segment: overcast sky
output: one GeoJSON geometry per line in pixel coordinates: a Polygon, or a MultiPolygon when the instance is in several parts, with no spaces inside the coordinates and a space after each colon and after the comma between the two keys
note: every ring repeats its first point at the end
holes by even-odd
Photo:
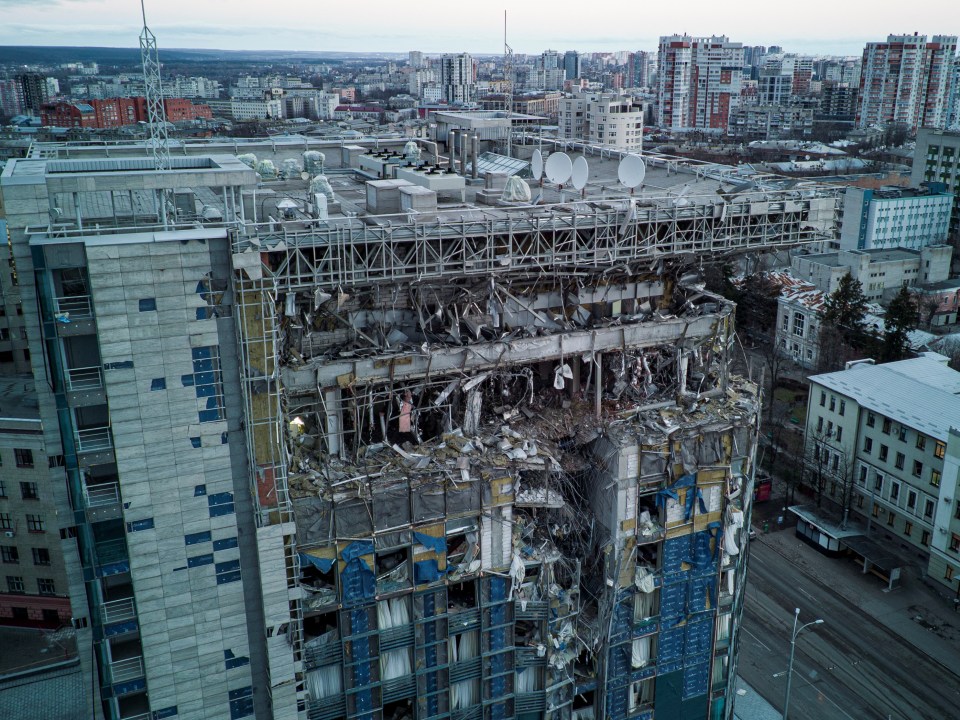
{"type": "MultiPolygon", "coordinates": [[[[763,0],[689,0],[678,2],[639,2],[635,0],[527,0],[496,3],[442,0],[340,0],[147,0],[147,18],[161,48],[192,48],[330,51],[403,51],[500,53],[503,45],[503,10],[509,11],[508,41],[517,53],[538,53],[545,49],[591,51],[655,49],[658,36],[684,33],[699,36],[723,33],[743,44],[781,45],[788,51],[816,54],[860,55],[866,41],[884,40],[889,33],[960,34],[960,2],[956,0],[923,0],[914,4],[884,0],[808,0],[792,3],[763,0]]],[[[0,45],[54,45],[136,47],[141,24],[140,3],[136,0],[0,0],[0,45]]]]}

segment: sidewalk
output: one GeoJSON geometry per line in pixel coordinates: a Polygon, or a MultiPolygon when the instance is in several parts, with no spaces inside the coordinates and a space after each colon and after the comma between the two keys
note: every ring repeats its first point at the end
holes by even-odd
{"type": "MultiPolygon", "coordinates": [[[[954,611],[951,603],[924,583],[913,565],[904,566],[900,587],[888,592],[881,580],[870,574],[863,574],[859,564],[848,558],[830,558],[820,553],[796,536],[794,523],[764,535],[761,531],[753,542],[765,544],[810,576],[822,582],[827,582],[839,595],[941,665],[960,677],[960,616],[954,611]]],[[[753,526],[759,530],[760,525],[755,522],[753,526]]]]}
{"type": "Polygon", "coordinates": [[[739,675],[736,680],[736,696],[734,710],[734,720],[782,720],[782,715],[741,677],[739,675]]]}

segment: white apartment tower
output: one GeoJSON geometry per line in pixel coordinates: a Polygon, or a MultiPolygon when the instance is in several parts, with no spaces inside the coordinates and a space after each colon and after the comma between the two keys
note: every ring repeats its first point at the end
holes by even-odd
{"type": "Polygon", "coordinates": [[[608,94],[575,94],[560,100],[559,120],[561,136],[565,138],[582,140],[594,145],[599,145],[632,152],[642,151],[643,127],[643,107],[628,97],[608,94]]]}
{"type": "Polygon", "coordinates": [[[706,38],[695,38],[675,35],[660,38],[658,62],[658,125],[675,130],[690,129],[711,130],[725,132],[728,126],[731,111],[739,104],[744,56],[742,43],[731,43],[725,35],[706,38]]]}
{"type": "Polygon", "coordinates": [[[957,41],[957,36],[933,36],[930,43],[924,35],[890,35],[886,42],[868,43],[864,50],[857,124],[860,128],[873,125],[904,124],[914,133],[921,127],[942,128],[946,126],[948,105],[957,41]]]}
{"type": "Polygon", "coordinates": [[[476,86],[475,80],[474,61],[467,52],[455,55],[444,55],[441,60],[441,83],[444,99],[451,104],[462,104],[471,102],[474,97],[476,86]]]}

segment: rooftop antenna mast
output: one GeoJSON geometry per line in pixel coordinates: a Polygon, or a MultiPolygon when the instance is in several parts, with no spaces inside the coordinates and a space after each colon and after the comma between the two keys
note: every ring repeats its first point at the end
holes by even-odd
{"type": "MultiPolygon", "coordinates": [[[[161,68],[158,55],[156,38],[147,25],[145,14],[144,0],[140,0],[143,20],[143,28],[139,38],[144,81],[145,93],[152,152],[155,170],[169,170],[171,165],[161,75],[161,68]]],[[[166,211],[163,218],[166,225],[166,211]]]]}
{"type": "Polygon", "coordinates": [[[506,109],[508,124],[508,132],[506,150],[506,157],[512,157],[512,117],[513,85],[514,81],[513,72],[513,50],[507,42],[507,12],[505,9],[504,14],[504,71],[506,90],[506,109]]]}

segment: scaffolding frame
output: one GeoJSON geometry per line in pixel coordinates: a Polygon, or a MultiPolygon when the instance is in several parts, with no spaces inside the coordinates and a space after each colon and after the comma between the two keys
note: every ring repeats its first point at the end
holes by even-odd
{"type": "Polygon", "coordinates": [[[481,276],[504,272],[538,274],[544,272],[581,273],[618,265],[650,267],[662,259],[708,255],[712,256],[798,245],[823,240],[834,227],[839,190],[822,190],[804,197],[795,192],[766,192],[762,200],[746,199],[726,203],[719,199],[687,205],[655,204],[646,199],[575,203],[496,211],[471,211],[436,215],[434,220],[420,220],[412,214],[332,221],[324,227],[304,228],[291,223],[247,226],[247,236],[234,242],[234,253],[263,250],[268,270],[275,275],[279,292],[321,286],[353,286],[387,282],[397,283],[481,276]]]}

